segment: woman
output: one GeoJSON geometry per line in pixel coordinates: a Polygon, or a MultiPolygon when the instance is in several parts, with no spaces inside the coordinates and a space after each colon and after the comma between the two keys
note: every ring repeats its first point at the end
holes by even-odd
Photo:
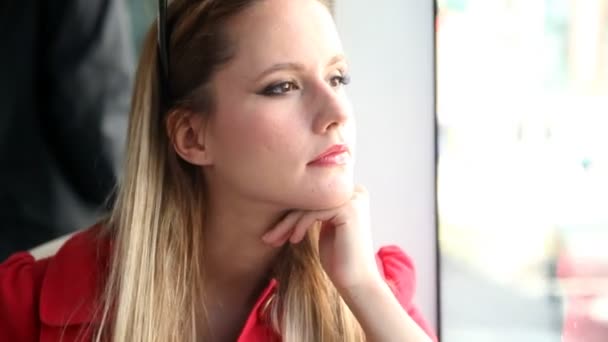
{"type": "Polygon", "coordinates": [[[348,81],[347,66],[330,11],[331,4],[317,0],[175,0],[159,18],[160,35],[155,28],[149,32],[139,66],[131,114],[125,174],[111,218],[70,239],[53,258],[36,261],[26,252],[12,257],[0,267],[0,341],[44,341],[154,341],[427,341],[434,338],[411,302],[414,279],[410,260],[396,247],[386,247],[373,256],[365,189],[353,185],[353,162],[354,122],[343,87],[348,81]]]}

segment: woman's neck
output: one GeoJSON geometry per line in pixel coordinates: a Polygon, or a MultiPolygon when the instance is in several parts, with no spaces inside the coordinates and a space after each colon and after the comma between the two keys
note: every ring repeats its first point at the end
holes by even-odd
{"type": "Polygon", "coordinates": [[[273,227],[287,212],[265,204],[253,203],[242,200],[214,197],[208,203],[207,217],[204,229],[205,240],[204,257],[203,265],[208,285],[222,289],[227,292],[250,293],[257,290],[268,282],[272,267],[281,249],[269,245],[263,242],[261,238],[263,234],[273,227]]]}
{"type": "Polygon", "coordinates": [[[267,245],[260,238],[281,219],[285,212],[262,205],[257,205],[236,199],[220,198],[215,197],[208,200],[207,216],[204,228],[205,247],[202,266],[205,279],[204,305],[207,313],[207,327],[201,340],[235,340],[262,291],[269,284],[272,268],[281,249],[267,245]]]}

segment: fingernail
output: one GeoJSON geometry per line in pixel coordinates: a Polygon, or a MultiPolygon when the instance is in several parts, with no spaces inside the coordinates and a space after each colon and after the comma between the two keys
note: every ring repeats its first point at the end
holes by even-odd
{"type": "Polygon", "coordinates": [[[269,235],[271,235],[267,233],[263,235],[261,239],[266,243],[271,243],[270,238],[269,240],[269,235]]]}

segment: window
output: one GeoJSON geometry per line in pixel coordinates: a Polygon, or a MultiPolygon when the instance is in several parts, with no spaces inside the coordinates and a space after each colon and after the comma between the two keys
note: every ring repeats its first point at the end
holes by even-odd
{"type": "Polygon", "coordinates": [[[442,342],[504,341],[533,342],[553,341],[576,342],[608,341],[608,0],[445,0],[440,2],[436,24],[437,62],[438,188],[442,342]]]}

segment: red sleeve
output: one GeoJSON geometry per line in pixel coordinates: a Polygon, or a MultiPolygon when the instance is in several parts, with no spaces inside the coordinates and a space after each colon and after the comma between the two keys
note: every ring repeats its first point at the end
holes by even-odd
{"type": "Polygon", "coordinates": [[[415,290],[416,281],[415,274],[415,270],[411,260],[398,246],[386,246],[379,250],[376,257],[379,266],[387,283],[402,306],[416,323],[435,341],[438,341],[434,332],[413,303],[413,297],[415,290]]]}
{"type": "Polygon", "coordinates": [[[42,276],[42,269],[46,262],[36,263],[33,257],[28,253],[16,253],[4,262],[0,264],[0,341],[34,341],[39,340],[39,328],[38,301],[42,276]]]}

